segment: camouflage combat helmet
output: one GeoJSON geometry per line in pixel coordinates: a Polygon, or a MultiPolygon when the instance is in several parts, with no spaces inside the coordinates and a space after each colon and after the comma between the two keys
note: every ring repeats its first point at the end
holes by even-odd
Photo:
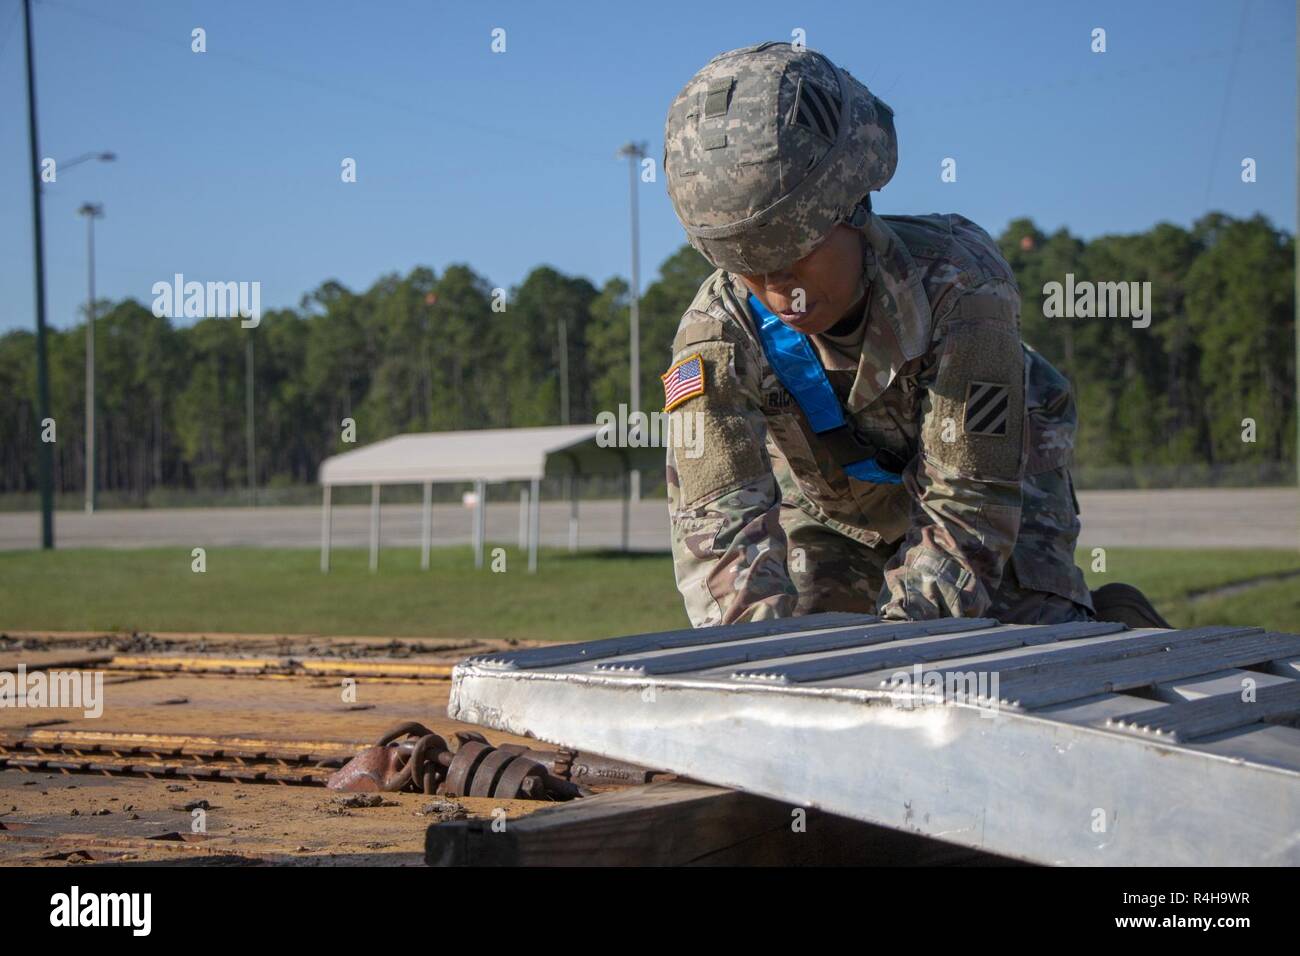
{"type": "Polygon", "coordinates": [[[865,87],[823,55],[785,43],[768,42],[718,55],[690,80],[671,105],[666,122],[664,163],[670,199],[692,245],[717,267],[738,273],[774,272],[807,255],[836,224],[847,221],[860,226],[864,196],[889,182],[898,161],[892,110],[865,87]]]}

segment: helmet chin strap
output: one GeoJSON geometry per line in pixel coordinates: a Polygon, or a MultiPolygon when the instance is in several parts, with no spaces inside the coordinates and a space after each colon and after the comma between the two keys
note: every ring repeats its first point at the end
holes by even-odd
{"type": "Polygon", "coordinates": [[[870,198],[869,193],[855,207],[851,214],[845,219],[844,224],[856,229],[860,230],[864,229],[872,214],[870,198]]]}
{"type": "Polygon", "coordinates": [[[858,205],[844,224],[858,231],[860,246],[860,254],[863,265],[859,271],[858,282],[853,295],[852,301],[856,307],[859,303],[865,307],[863,300],[868,293],[871,284],[867,272],[867,264],[870,258],[868,254],[870,242],[864,229],[871,216],[869,198],[865,202],[858,205]]]}

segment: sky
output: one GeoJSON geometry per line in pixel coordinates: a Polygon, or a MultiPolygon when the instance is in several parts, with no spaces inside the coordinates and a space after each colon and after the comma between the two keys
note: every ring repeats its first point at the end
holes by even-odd
{"type": "MultiPolygon", "coordinates": [[[[645,141],[650,157],[662,158],[664,116],[674,95],[713,54],[801,30],[808,46],[830,56],[894,108],[900,140],[899,172],[874,201],[880,213],[961,212],[996,235],[1013,218],[1029,216],[1046,232],[1064,227],[1082,237],[1141,231],[1162,220],[1186,226],[1212,208],[1243,217],[1259,212],[1293,232],[1296,212],[1296,6],[1289,0],[1163,0],[1074,3],[932,0],[856,3],[585,3],[310,0],[35,0],[34,12],[40,156],[59,160],[110,149],[119,159],[65,170],[44,189],[48,322],[59,329],[79,323],[86,295],[85,201],[101,202],[106,214],[96,225],[98,298],[152,300],[151,286],[180,272],[190,281],[260,281],[262,310],[293,306],[328,278],[360,291],[385,274],[466,262],[495,286],[509,288],[542,264],[601,283],[630,269],[627,161],[615,157],[623,142],[645,141]],[[1257,182],[1241,182],[1241,162],[1255,159],[1257,182]],[[356,183],[341,181],[343,159],[356,159],[356,183]],[[206,31],[207,53],[191,51],[193,29],[206,31]],[[956,159],[956,182],[940,180],[945,158],[956,159]],[[1105,29],[1105,53],[1091,51],[1095,28],[1105,29]],[[495,29],[504,30],[505,52],[492,52],[495,29]]],[[[31,213],[20,0],[0,0],[0,329],[34,328],[31,213]]],[[[660,176],[639,186],[643,283],[684,240],[660,176]]]]}

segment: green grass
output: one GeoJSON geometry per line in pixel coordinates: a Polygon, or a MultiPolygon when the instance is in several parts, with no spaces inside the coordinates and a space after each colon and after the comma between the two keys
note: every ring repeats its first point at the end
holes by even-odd
{"type": "Polygon", "coordinates": [[[1192,595],[1218,587],[1278,573],[1300,570],[1300,552],[1269,550],[1183,550],[1107,549],[1107,573],[1091,572],[1091,552],[1080,549],[1075,558],[1085,570],[1089,586],[1095,589],[1108,582],[1120,581],[1139,586],[1172,625],[1184,627],[1218,624],[1248,624],[1300,633],[1300,578],[1260,584],[1234,596],[1191,599],[1192,595]]]}
{"type": "Polygon", "coordinates": [[[1181,614],[1181,625],[1186,626],[1197,626],[1209,624],[1253,624],[1276,630],[1300,634],[1300,579],[1294,579],[1254,587],[1247,592],[1198,604],[1181,614]]]}
{"type": "MultiPolygon", "coordinates": [[[[474,570],[468,547],[435,550],[430,572],[421,572],[415,550],[385,550],[379,574],[369,573],[364,550],[336,550],[331,574],[321,575],[315,550],[209,548],[206,573],[193,573],[187,549],[29,551],[0,553],[0,629],[25,630],[185,631],[565,640],[584,639],[680,627],[687,623],[667,556],[542,552],[539,574],[527,575],[524,555],[509,548],[506,573],[474,570]]],[[[1175,626],[1217,623],[1252,624],[1300,632],[1300,579],[1265,583],[1237,595],[1191,601],[1190,594],[1251,578],[1300,569],[1300,554],[1278,551],[1173,551],[1110,549],[1105,574],[1088,573],[1090,586],[1121,580],[1142,587],[1175,626]]],[[[1081,550],[1078,561],[1087,569],[1092,555],[1081,550]]]]}
{"type": "Polygon", "coordinates": [[[474,569],[469,547],[434,550],[429,572],[421,572],[416,550],[384,550],[378,574],[369,572],[365,550],[335,550],[330,575],[320,573],[318,552],[293,549],[207,549],[205,573],[192,573],[190,551],[183,549],[29,551],[0,553],[0,628],[25,629],[188,631],[572,640],[684,626],[687,622],[675,588],[670,561],[662,555],[609,557],[542,551],[537,575],[528,575],[525,555],[508,548],[505,573],[474,569]]]}

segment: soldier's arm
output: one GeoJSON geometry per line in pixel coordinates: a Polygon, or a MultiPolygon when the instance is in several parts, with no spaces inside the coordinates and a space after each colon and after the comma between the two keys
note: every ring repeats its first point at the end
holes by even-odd
{"type": "Polygon", "coordinates": [[[934,361],[919,383],[924,387],[920,452],[903,477],[912,499],[912,526],[886,570],[878,609],[888,619],[911,620],[982,615],[988,610],[1016,541],[1020,522],[1025,416],[1023,352],[1019,332],[1019,296],[1012,283],[997,279],[964,294],[939,324],[939,337],[931,354],[934,361]]]}
{"type": "Polygon", "coordinates": [[[667,455],[667,477],[675,577],[693,627],[709,626],[793,615],[797,593],[787,573],[785,536],[779,522],[780,495],[765,446],[766,428],[759,404],[759,371],[749,354],[742,334],[732,323],[692,310],[683,319],[674,343],[674,367],[698,354],[704,369],[703,391],[674,406],[672,413],[691,420],[675,430],[667,455]]]}

